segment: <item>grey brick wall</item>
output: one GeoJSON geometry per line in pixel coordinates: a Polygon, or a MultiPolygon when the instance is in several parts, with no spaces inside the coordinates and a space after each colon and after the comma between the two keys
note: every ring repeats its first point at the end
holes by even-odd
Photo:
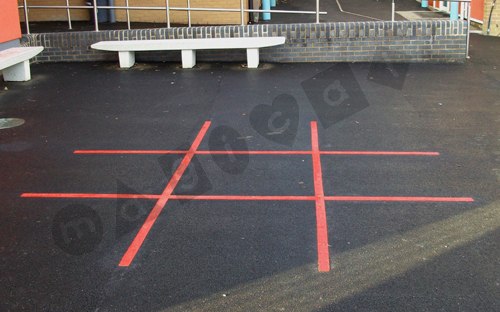
{"type": "MultiPolygon", "coordinates": [[[[464,62],[466,58],[466,44],[467,24],[463,21],[435,20],[421,21],[375,22],[351,22],[308,24],[257,25],[243,26],[213,26],[184,28],[129,30],[117,30],[94,32],[47,33],[26,35],[21,38],[24,46],[45,46],[44,52],[37,57],[35,61],[42,62],[117,60],[117,53],[92,50],[89,46],[96,42],[108,40],[182,39],[187,38],[213,38],[271,36],[285,36],[287,39],[285,44],[281,46],[261,49],[261,62],[363,62],[368,61],[413,62],[464,62]]],[[[197,56],[198,61],[246,61],[245,50],[217,50],[215,51],[198,51],[197,56]]],[[[176,51],[142,52],[136,55],[137,61],[180,61],[180,52],[176,51]]]]}

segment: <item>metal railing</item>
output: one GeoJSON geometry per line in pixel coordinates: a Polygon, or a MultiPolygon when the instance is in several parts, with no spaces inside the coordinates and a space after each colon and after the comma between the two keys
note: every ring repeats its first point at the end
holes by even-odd
{"type": "MultiPolygon", "coordinates": [[[[469,52],[470,35],[471,17],[471,4],[472,0],[446,0],[449,2],[456,2],[460,3],[461,10],[461,14],[459,15],[461,20],[467,19],[467,29],[466,50],[466,57],[470,59],[469,52]],[[464,11],[466,11],[465,15],[464,11]]],[[[396,21],[395,20],[395,9],[396,5],[395,4],[395,0],[392,0],[392,6],[391,10],[392,22],[396,21]]]]}
{"type": "MultiPolygon", "coordinates": [[[[462,14],[460,14],[460,19],[463,20],[466,18],[468,19],[466,20],[470,20],[470,14],[471,4],[472,0],[447,0],[447,2],[459,2],[460,4],[462,14]],[[463,14],[464,11],[467,11],[466,15],[463,14]]],[[[396,1],[392,0],[391,15],[391,19],[394,23],[395,19],[396,5],[396,1]]]]}
{"type": "Polygon", "coordinates": [[[465,16],[464,11],[466,8],[467,24],[467,34],[466,53],[466,57],[470,59],[469,53],[470,37],[471,17],[471,4],[472,0],[447,0],[450,2],[459,2],[461,6],[462,12],[460,15],[461,20],[464,20],[465,16]]]}
{"type": "Polygon", "coordinates": [[[327,12],[320,11],[320,0],[316,0],[316,11],[290,10],[276,10],[246,9],[244,6],[244,0],[240,0],[240,8],[207,8],[191,7],[191,1],[187,0],[187,7],[174,7],[170,6],[169,0],[165,0],[165,6],[129,6],[129,0],[125,0],[125,6],[103,6],[97,5],[97,0],[92,0],[92,6],[84,6],[70,5],[68,0],[65,5],[29,5],[27,0],[23,0],[23,4],[17,7],[24,10],[24,16],[27,35],[30,34],[29,19],[29,9],[57,9],[66,10],[67,14],[68,24],[69,29],[72,29],[71,12],[72,9],[85,9],[93,11],[95,31],[99,31],[98,11],[101,9],[108,10],[126,10],[127,29],[131,29],[131,25],[130,10],[141,10],[164,11],[166,12],[167,29],[171,27],[171,11],[187,11],[188,26],[191,27],[192,24],[191,11],[212,12],[240,12],[241,26],[245,25],[245,13],[266,13],[289,14],[310,14],[316,16],[316,23],[320,23],[320,15],[326,15],[327,12]]]}

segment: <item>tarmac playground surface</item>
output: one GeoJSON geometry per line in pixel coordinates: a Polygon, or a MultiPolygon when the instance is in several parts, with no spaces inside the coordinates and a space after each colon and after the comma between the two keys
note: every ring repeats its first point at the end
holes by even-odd
{"type": "Polygon", "coordinates": [[[26,120],[22,126],[0,130],[1,198],[0,240],[1,264],[0,310],[5,311],[499,311],[500,141],[500,108],[499,39],[472,35],[471,61],[452,65],[363,63],[265,64],[253,71],[233,63],[200,63],[196,69],[184,70],[176,63],[140,63],[129,70],[120,70],[117,63],[33,64],[31,81],[23,83],[0,83],[0,118],[14,117],[26,120]]]}

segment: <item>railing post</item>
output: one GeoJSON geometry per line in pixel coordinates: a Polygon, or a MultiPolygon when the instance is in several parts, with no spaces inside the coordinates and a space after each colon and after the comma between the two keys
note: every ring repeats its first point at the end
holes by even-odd
{"type": "Polygon", "coordinates": [[[94,17],[95,29],[95,31],[99,31],[98,22],[98,17],[97,10],[98,12],[97,5],[97,0],[93,0],[94,17]]]}
{"type": "Polygon", "coordinates": [[[24,13],[26,29],[27,34],[30,34],[29,21],[28,15],[27,0],[24,0],[24,13]]]}
{"type": "Polygon", "coordinates": [[[241,22],[241,26],[244,26],[244,0],[240,0],[240,12],[241,22]]]}
{"type": "Polygon", "coordinates": [[[320,21],[320,0],[316,0],[316,23],[318,23],[319,25],[320,21]]]}
{"type": "Polygon", "coordinates": [[[126,10],[127,24],[129,31],[131,28],[130,15],[129,4],[129,0],[126,0],[126,10]]]}
{"type": "Polygon", "coordinates": [[[395,0],[392,0],[392,4],[391,19],[393,23],[395,20],[395,0]]]}
{"type": "Polygon", "coordinates": [[[72,28],[71,17],[69,5],[70,5],[69,0],[66,0],[67,14],[69,29],[71,30],[72,28]]]}
{"type": "Polygon", "coordinates": [[[188,27],[191,27],[191,9],[190,0],[187,0],[188,12],[188,27]]]}
{"type": "Polygon", "coordinates": [[[169,0],[166,0],[166,12],[167,24],[167,28],[170,28],[170,13],[169,0]]]}
{"type": "Polygon", "coordinates": [[[471,16],[471,2],[468,2],[467,9],[467,31],[466,54],[466,58],[468,59],[470,58],[469,53],[470,36],[471,16]]]}

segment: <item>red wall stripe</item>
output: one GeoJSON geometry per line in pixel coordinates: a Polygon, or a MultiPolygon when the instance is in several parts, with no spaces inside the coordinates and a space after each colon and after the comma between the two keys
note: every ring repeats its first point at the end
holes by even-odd
{"type": "Polygon", "coordinates": [[[2,0],[0,6],[0,43],[2,43],[20,38],[21,36],[21,31],[19,17],[17,0],[2,0]]]}

